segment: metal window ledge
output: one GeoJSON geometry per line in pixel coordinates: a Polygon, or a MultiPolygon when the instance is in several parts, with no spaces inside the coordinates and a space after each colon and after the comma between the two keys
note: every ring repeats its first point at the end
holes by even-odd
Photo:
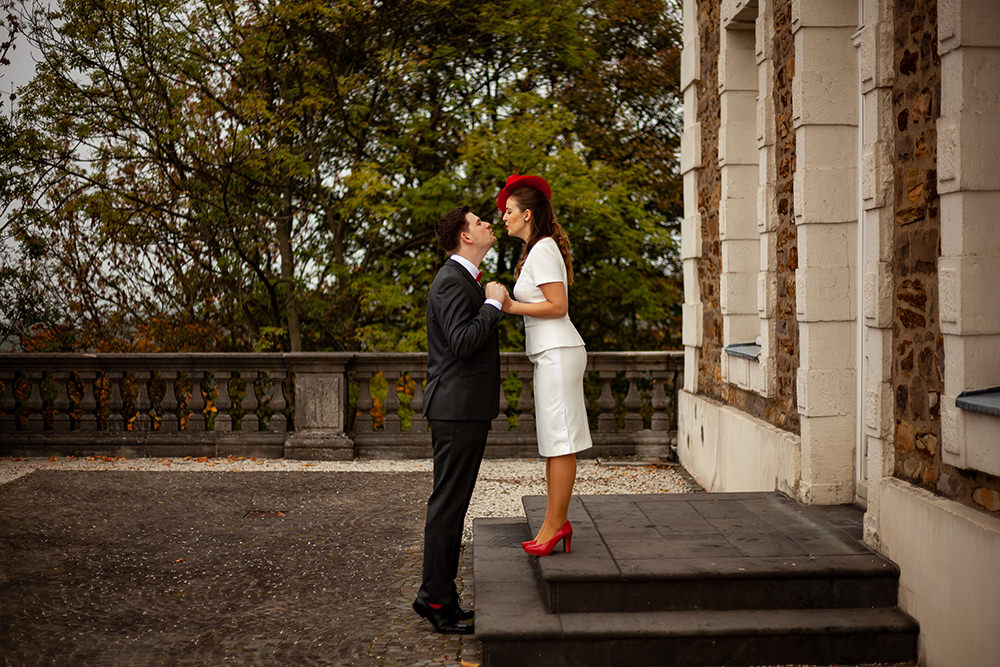
{"type": "Polygon", "coordinates": [[[961,409],[1000,417],[1000,387],[993,387],[988,389],[965,391],[958,395],[956,399],[956,406],[961,409]]]}
{"type": "Polygon", "coordinates": [[[753,343],[738,343],[726,346],[725,350],[728,355],[740,357],[755,361],[759,360],[761,349],[761,345],[753,343]]]}

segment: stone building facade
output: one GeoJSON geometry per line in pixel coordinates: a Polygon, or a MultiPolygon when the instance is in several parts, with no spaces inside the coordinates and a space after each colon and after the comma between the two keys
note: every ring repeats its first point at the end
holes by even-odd
{"type": "Polygon", "coordinates": [[[1000,284],[1000,168],[1000,4],[992,0],[683,0],[684,40],[681,78],[685,117],[681,160],[686,205],[683,223],[685,381],[680,401],[679,457],[710,491],[778,489],[806,503],[857,503],[866,507],[865,540],[901,565],[901,605],[921,622],[921,664],[996,664],[1000,659],[1000,582],[990,565],[1000,560],[1000,284]]]}

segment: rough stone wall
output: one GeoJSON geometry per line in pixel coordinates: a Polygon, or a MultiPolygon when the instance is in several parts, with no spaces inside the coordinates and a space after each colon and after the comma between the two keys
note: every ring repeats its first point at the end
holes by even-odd
{"type": "Polygon", "coordinates": [[[698,118],[701,125],[701,144],[702,166],[698,175],[698,205],[701,218],[702,256],[698,262],[698,277],[702,309],[703,339],[699,357],[698,380],[699,393],[733,406],[777,426],[798,433],[800,427],[795,395],[798,360],[798,333],[795,302],[795,270],[798,265],[793,205],[793,179],[795,167],[795,137],[792,122],[792,78],[794,74],[794,43],[791,31],[791,0],[780,1],[775,13],[776,38],[775,100],[778,171],[777,208],[780,220],[777,239],[778,277],[777,322],[778,386],[776,398],[768,400],[755,393],[721,382],[721,356],[724,352],[723,318],[720,306],[721,244],[719,234],[719,206],[721,195],[721,176],[718,164],[718,146],[721,118],[718,84],[718,65],[720,34],[720,3],[715,0],[700,0],[698,4],[698,20],[701,45],[701,73],[698,85],[698,118]]]}
{"type": "Polygon", "coordinates": [[[698,385],[700,393],[721,400],[721,388],[722,314],[720,306],[721,246],[719,234],[719,206],[721,195],[721,175],[718,163],[718,145],[721,122],[721,111],[718,87],[718,64],[720,44],[720,3],[716,0],[698,0],[698,25],[701,47],[700,59],[701,70],[697,93],[698,101],[698,119],[701,125],[701,145],[702,167],[698,173],[698,207],[701,220],[702,255],[698,262],[698,279],[703,317],[703,338],[699,356],[698,385]]]}
{"type": "Polygon", "coordinates": [[[791,30],[791,0],[780,0],[775,9],[775,73],[774,92],[778,172],[776,208],[778,212],[777,251],[778,292],[776,306],[777,390],[775,398],[766,399],[758,394],[721,381],[721,355],[724,347],[722,317],[719,301],[719,277],[721,270],[721,248],[718,225],[718,213],[721,194],[721,182],[718,164],[718,139],[721,120],[717,78],[717,63],[719,55],[719,2],[699,1],[699,22],[702,70],[698,93],[702,140],[703,167],[699,173],[699,211],[701,215],[703,255],[699,263],[699,281],[703,310],[703,344],[699,361],[699,392],[781,428],[798,433],[800,428],[796,397],[796,376],[798,365],[798,333],[795,298],[795,270],[797,266],[796,231],[793,206],[793,180],[795,168],[795,133],[792,121],[792,79],[795,71],[794,40],[791,30]]]}
{"type": "Polygon", "coordinates": [[[943,387],[942,365],[943,351],[939,325],[936,265],[940,244],[940,221],[936,182],[936,118],[939,114],[940,64],[936,49],[936,17],[928,17],[936,3],[926,0],[899,3],[895,19],[897,73],[893,91],[893,111],[896,121],[895,150],[895,228],[894,232],[895,284],[893,333],[895,354],[893,373],[896,417],[897,475],[932,489],[942,472],[934,459],[939,460],[940,422],[939,397],[943,387]]]}
{"type": "Polygon", "coordinates": [[[895,476],[967,505],[1000,511],[1000,479],[984,473],[958,469],[942,462],[941,451],[940,397],[943,389],[944,352],[939,320],[937,261],[940,254],[940,220],[936,170],[937,154],[936,120],[940,114],[940,61],[937,51],[937,0],[901,0],[897,3],[894,23],[896,76],[893,88],[893,111],[895,119],[895,214],[894,247],[895,280],[893,338],[894,345],[893,376],[895,399],[895,476]]]}
{"type": "Polygon", "coordinates": [[[791,29],[791,0],[785,0],[775,5],[775,68],[774,95],[777,178],[776,188],[778,224],[776,244],[777,276],[776,324],[777,390],[772,409],[774,414],[768,420],[780,427],[799,433],[799,416],[797,408],[796,379],[798,364],[798,330],[796,299],[795,271],[798,265],[797,238],[793,204],[793,185],[796,162],[795,131],[792,120],[792,80],[795,74],[794,39],[791,29]]]}

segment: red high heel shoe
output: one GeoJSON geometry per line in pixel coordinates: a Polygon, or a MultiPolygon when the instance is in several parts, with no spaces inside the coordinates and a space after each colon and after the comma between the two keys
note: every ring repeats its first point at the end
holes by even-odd
{"type": "Polygon", "coordinates": [[[522,548],[524,548],[528,546],[529,545],[534,544],[537,542],[533,539],[531,540],[525,541],[521,543],[522,548]]]}
{"type": "Polygon", "coordinates": [[[553,538],[546,542],[540,543],[529,544],[523,547],[525,552],[530,555],[541,556],[546,556],[551,554],[554,548],[560,540],[564,541],[564,549],[568,555],[571,551],[572,527],[568,519],[565,524],[559,529],[553,538]]]}

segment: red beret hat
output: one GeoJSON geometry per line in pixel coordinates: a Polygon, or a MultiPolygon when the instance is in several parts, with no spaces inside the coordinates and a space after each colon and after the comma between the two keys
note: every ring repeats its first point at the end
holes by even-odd
{"type": "Polygon", "coordinates": [[[539,176],[535,175],[519,175],[515,173],[509,176],[504,187],[499,193],[497,197],[497,206],[500,211],[504,212],[509,194],[515,189],[522,186],[529,186],[537,189],[543,193],[547,199],[551,200],[551,189],[547,182],[539,176]]]}

